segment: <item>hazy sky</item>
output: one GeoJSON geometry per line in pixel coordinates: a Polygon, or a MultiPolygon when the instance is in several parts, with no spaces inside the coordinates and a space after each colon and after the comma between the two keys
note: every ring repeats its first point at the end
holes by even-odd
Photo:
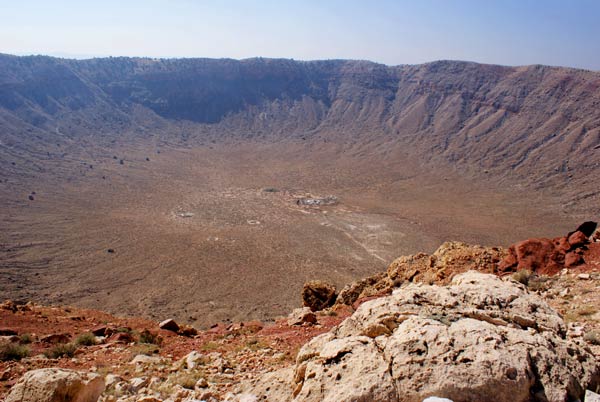
{"type": "Polygon", "coordinates": [[[200,57],[220,57],[243,58],[259,56],[304,59],[366,59],[392,65],[418,63],[442,59],[451,59],[510,65],[539,64],[560,65],[600,70],[600,0],[379,0],[283,0],[275,1],[211,0],[111,0],[93,1],[77,0],[0,0],[0,52],[16,54],[49,54],[67,57],[100,56],[200,57]]]}

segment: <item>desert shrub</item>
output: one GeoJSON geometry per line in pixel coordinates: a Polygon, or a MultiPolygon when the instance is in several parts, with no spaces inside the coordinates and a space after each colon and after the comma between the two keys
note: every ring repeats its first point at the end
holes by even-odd
{"type": "Polygon", "coordinates": [[[268,188],[266,188],[262,191],[267,192],[273,193],[278,192],[280,191],[276,188],[270,187],[268,188]]]}
{"type": "Polygon", "coordinates": [[[142,343],[148,344],[161,345],[162,341],[162,337],[155,333],[153,333],[146,329],[144,329],[140,334],[139,338],[139,342],[142,343]]]}
{"type": "Polygon", "coordinates": [[[600,346],[600,332],[596,331],[590,331],[584,335],[584,340],[589,343],[593,345],[597,345],[600,346]]]}
{"type": "Polygon", "coordinates": [[[209,341],[202,345],[201,348],[202,351],[213,351],[218,349],[219,348],[219,344],[218,343],[209,341]]]}
{"type": "Polygon", "coordinates": [[[132,358],[138,355],[144,355],[151,356],[160,352],[160,348],[157,345],[153,344],[143,343],[138,344],[133,346],[129,349],[132,355],[132,358]]]}
{"type": "Polygon", "coordinates": [[[27,333],[20,335],[19,340],[20,343],[23,344],[29,344],[33,342],[33,338],[31,334],[27,333]]]}
{"type": "Polygon", "coordinates": [[[23,358],[28,357],[30,352],[29,348],[20,344],[11,342],[11,343],[0,344],[0,361],[19,360],[23,358]]]}
{"type": "Polygon", "coordinates": [[[65,344],[58,344],[44,351],[44,355],[48,358],[55,359],[62,357],[73,357],[77,348],[76,344],[70,343],[65,344]]]}
{"type": "Polygon", "coordinates": [[[528,270],[521,270],[516,272],[511,275],[511,278],[516,281],[523,284],[523,285],[527,286],[530,278],[532,276],[532,272],[528,270]]]}
{"type": "Polygon", "coordinates": [[[96,344],[96,340],[95,336],[91,333],[82,333],[76,338],[75,342],[77,345],[86,346],[91,346],[96,344]]]}

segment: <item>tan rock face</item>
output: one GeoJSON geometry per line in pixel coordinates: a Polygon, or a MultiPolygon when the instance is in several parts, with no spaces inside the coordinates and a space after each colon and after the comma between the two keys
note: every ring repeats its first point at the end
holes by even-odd
{"type": "Polygon", "coordinates": [[[313,281],[310,281],[304,284],[302,292],[303,305],[310,308],[313,311],[317,311],[322,310],[333,305],[336,298],[336,291],[335,287],[322,281],[317,280],[313,281]]]}
{"type": "Polygon", "coordinates": [[[28,371],[11,390],[5,402],[96,402],[103,391],[105,387],[104,381],[101,376],[94,374],[87,374],[65,369],[51,368],[28,371]]]}
{"type": "Polygon", "coordinates": [[[448,283],[454,275],[471,270],[490,273],[495,272],[497,265],[505,255],[505,251],[497,247],[486,247],[457,242],[445,242],[431,255],[421,253],[411,256],[399,257],[391,263],[387,270],[388,276],[391,280],[429,283],[448,283]]]}
{"type": "Polygon", "coordinates": [[[565,339],[566,327],[561,317],[539,297],[530,293],[521,284],[494,276],[471,271],[455,276],[449,286],[431,286],[413,283],[398,289],[391,295],[366,302],[348,319],[328,333],[316,337],[299,351],[293,375],[278,379],[280,384],[288,382],[289,388],[277,387],[277,393],[268,391],[268,387],[250,388],[250,392],[271,401],[361,401],[374,400],[397,401],[421,401],[429,396],[448,397],[456,402],[488,400],[514,402],[534,400],[563,401],[582,398],[586,388],[594,389],[600,381],[600,365],[589,351],[565,339]]]}

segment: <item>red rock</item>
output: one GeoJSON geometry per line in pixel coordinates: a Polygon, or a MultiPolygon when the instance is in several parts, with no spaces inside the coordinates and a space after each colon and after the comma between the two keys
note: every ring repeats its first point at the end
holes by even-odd
{"type": "Polygon", "coordinates": [[[575,252],[570,252],[565,255],[565,261],[564,263],[567,268],[582,264],[584,261],[583,257],[579,254],[575,252]]]}
{"type": "Polygon", "coordinates": [[[588,234],[591,234],[596,228],[596,222],[585,222],[574,231],[563,237],[559,237],[552,240],[543,238],[535,239],[529,239],[513,245],[508,249],[508,254],[498,266],[499,274],[504,274],[525,269],[541,274],[552,275],[557,273],[562,269],[566,267],[572,267],[584,263],[581,247],[589,244],[588,234]]]}
{"type": "Polygon", "coordinates": [[[543,274],[554,274],[558,272],[562,269],[564,262],[564,254],[559,251],[551,240],[542,238],[543,239],[531,239],[515,244],[509,248],[509,256],[502,261],[499,266],[500,272],[513,272],[524,269],[543,274]]]}
{"type": "Polygon", "coordinates": [[[172,319],[168,319],[163,321],[158,326],[162,329],[171,331],[176,332],[180,329],[179,325],[172,319]]]}
{"type": "Polygon", "coordinates": [[[569,242],[568,241],[567,237],[560,237],[554,239],[553,242],[557,250],[563,253],[564,253],[568,252],[571,248],[571,246],[569,242]]]}
{"type": "Polygon", "coordinates": [[[55,344],[64,343],[68,343],[71,339],[71,335],[66,333],[61,333],[63,334],[52,334],[45,336],[40,339],[41,342],[46,343],[55,344]]]}
{"type": "Polygon", "coordinates": [[[588,238],[592,236],[592,235],[595,231],[597,227],[597,222],[591,221],[587,221],[583,223],[574,231],[579,231],[583,233],[588,238]]]}
{"type": "Polygon", "coordinates": [[[572,249],[578,248],[583,246],[589,242],[588,238],[583,232],[579,231],[576,231],[570,235],[568,239],[568,241],[572,249]]]}
{"type": "Polygon", "coordinates": [[[108,335],[107,332],[109,332],[107,326],[97,326],[91,330],[91,333],[96,336],[104,336],[108,335]]]}
{"type": "Polygon", "coordinates": [[[183,326],[179,328],[178,333],[180,335],[188,337],[192,337],[198,334],[198,332],[194,327],[187,325],[183,325],[183,326]]]}
{"type": "Polygon", "coordinates": [[[134,341],[134,339],[131,333],[127,332],[120,332],[113,334],[109,339],[109,341],[117,343],[129,343],[134,341]]]}

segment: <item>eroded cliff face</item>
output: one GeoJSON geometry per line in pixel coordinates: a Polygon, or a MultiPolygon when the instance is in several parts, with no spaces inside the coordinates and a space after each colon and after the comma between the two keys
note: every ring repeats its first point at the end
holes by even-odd
{"type": "Polygon", "coordinates": [[[596,72],[543,66],[507,67],[461,62],[443,61],[413,66],[386,66],[368,62],[339,60],[305,62],[277,59],[218,60],[208,59],[161,60],[130,58],[115,58],[78,61],[41,57],[17,57],[0,55],[0,120],[3,144],[15,148],[44,151],[44,145],[69,141],[85,136],[93,143],[107,145],[124,137],[140,140],[157,137],[173,143],[198,144],[208,141],[307,141],[315,143],[331,142],[364,149],[374,156],[385,157],[385,151],[395,147],[404,147],[430,165],[460,167],[472,173],[511,180],[537,188],[551,187],[573,196],[572,202],[598,200],[591,178],[600,170],[600,74],[596,72]]]}

